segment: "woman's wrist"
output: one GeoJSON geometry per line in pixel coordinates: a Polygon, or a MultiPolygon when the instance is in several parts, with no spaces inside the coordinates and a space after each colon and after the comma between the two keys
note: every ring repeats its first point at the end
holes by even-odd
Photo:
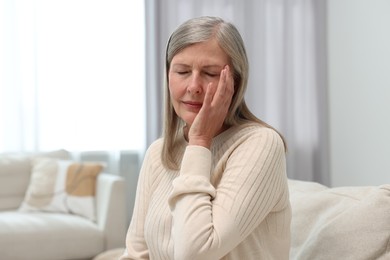
{"type": "Polygon", "coordinates": [[[211,139],[195,138],[189,138],[189,145],[193,145],[205,147],[205,148],[210,149],[212,141],[211,139]]]}

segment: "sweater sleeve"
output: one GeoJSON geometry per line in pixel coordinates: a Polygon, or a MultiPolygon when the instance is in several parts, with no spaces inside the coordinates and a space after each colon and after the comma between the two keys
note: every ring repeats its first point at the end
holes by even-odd
{"type": "Polygon", "coordinates": [[[208,149],[198,146],[188,146],[183,157],[180,174],[173,182],[173,191],[170,196],[169,203],[173,218],[172,236],[174,241],[174,249],[175,259],[219,259],[231,251],[255,229],[278,204],[281,199],[281,194],[286,194],[282,182],[286,179],[285,170],[285,159],[283,143],[277,133],[270,129],[256,133],[245,139],[236,147],[227,160],[220,182],[214,187],[211,183],[210,178],[212,155],[208,149]]]}

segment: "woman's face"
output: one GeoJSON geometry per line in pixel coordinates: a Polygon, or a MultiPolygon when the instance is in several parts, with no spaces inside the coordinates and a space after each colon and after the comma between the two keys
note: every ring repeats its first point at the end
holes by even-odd
{"type": "Polygon", "coordinates": [[[225,65],[229,65],[229,58],[225,52],[220,47],[216,40],[212,39],[208,41],[194,44],[187,47],[175,55],[172,60],[170,65],[168,77],[170,96],[172,104],[177,115],[190,127],[202,106],[208,84],[218,85],[220,74],[225,65]]]}

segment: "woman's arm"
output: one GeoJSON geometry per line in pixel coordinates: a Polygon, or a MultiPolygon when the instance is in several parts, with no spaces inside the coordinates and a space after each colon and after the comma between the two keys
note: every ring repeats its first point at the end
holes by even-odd
{"type": "Polygon", "coordinates": [[[275,207],[286,193],[285,157],[283,143],[278,134],[270,129],[265,128],[257,132],[249,135],[234,151],[229,157],[221,179],[217,187],[213,187],[210,181],[211,161],[211,153],[207,148],[200,146],[188,146],[185,152],[179,177],[173,183],[174,188],[169,200],[169,203],[173,217],[173,223],[172,236],[174,241],[175,259],[219,259],[231,251],[251,233],[266,217],[275,207]]]}

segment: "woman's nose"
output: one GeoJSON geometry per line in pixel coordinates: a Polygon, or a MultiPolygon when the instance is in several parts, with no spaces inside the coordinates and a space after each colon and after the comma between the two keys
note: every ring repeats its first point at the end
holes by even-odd
{"type": "Polygon", "coordinates": [[[187,88],[187,91],[192,94],[201,94],[203,90],[203,86],[201,77],[195,73],[191,76],[191,78],[189,84],[187,88]]]}

